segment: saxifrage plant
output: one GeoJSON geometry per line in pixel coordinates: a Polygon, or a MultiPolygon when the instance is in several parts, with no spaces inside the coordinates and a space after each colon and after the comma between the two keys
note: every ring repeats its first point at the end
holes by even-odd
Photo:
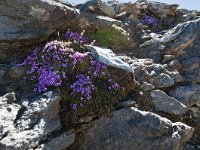
{"type": "Polygon", "coordinates": [[[21,67],[24,66],[27,70],[27,79],[32,80],[34,84],[34,88],[33,91],[37,93],[41,93],[51,89],[56,88],[64,98],[68,101],[70,106],[72,110],[84,109],[85,105],[90,105],[89,108],[95,110],[102,109],[106,108],[106,111],[110,111],[119,99],[123,94],[123,88],[116,82],[112,79],[108,69],[107,65],[104,64],[94,59],[87,51],[84,45],[86,44],[86,40],[83,36],[83,34],[79,34],[74,32],[67,32],[64,36],[63,40],[57,40],[51,41],[41,47],[35,49],[22,63],[17,66],[21,67]]]}

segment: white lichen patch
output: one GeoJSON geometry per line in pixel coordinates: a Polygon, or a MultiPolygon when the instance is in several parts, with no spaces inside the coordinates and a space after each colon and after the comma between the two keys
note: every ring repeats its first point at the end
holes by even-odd
{"type": "Polygon", "coordinates": [[[35,7],[31,6],[31,11],[30,9],[29,15],[37,19],[37,20],[46,21],[50,18],[50,12],[46,10],[43,8],[35,7]]]}

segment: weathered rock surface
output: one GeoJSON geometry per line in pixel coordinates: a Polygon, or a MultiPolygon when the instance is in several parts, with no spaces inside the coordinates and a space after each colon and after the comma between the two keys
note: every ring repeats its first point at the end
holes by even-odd
{"type": "Polygon", "coordinates": [[[177,15],[177,7],[178,9],[179,5],[175,4],[170,5],[168,4],[157,2],[150,1],[148,2],[147,3],[149,11],[156,15],[157,15],[161,18],[164,18],[173,17],[177,15]]]}
{"type": "MultiPolygon", "coordinates": [[[[14,93],[10,93],[0,98],[0,105],[1,109],[0,120],[1,124],[0,133],[0,149],[5,150],[17,150],[32,149],[38,146],[41,141],[46,141],[47,137],[60,129],[61,125],[59,117],[60,107],[59,103],[61,99],[61,97],[52,93],[53,92],[48,92],[39,98],[28,104],[22,103],[23,105],[21,106],[15,103],[15,97],[14,93]]],[[[74,135],[69,135],[65,134],[60,137],[55,138],[58,139],[56,145],[61,144],[63,145],[59,147],[66,148],[63,146],[68,146],[73,143],[74,139],[74,135]],[[67,144],[63,144],[63,140],[69,140],[67,144]]],[[[51,142],[44,146],[47,147],[52,144],[51,142]]]]}
{"type": "Polygon", "coordinates": [[[200,108],[200,85],[196,84],[189,84],[191,85],[179,86],[178,86],[174,89],[170,90],[169,94],[171,94],[169,95],[175,98],[182,103],[189,106],[196,105],[198,105],[200,108]]]}
{"type": "Polygon", "coordinates": [[[160,74],[154,78],[149,81],[156,87],[160,88],[167,87],[172,87],[170,86],[174,85],[174,80],[167,74],[162,73],[160,74]]]}
{"type": "Polygon", "coordinates": [[[132,70],[128,63],[124,62],[124,61],[117,57],[115,53],[113,53],[113,51],[109,49],[104,49],[99,47],[88,45],[89,46],[85,46],[91,51],[92,56],[98,60],[99,61],[105,64],[109,65],[113,67],[119,68],[126,71],[131,72],[132,72],[132,70]]]}
{"type": "Polygon", "coordinates": [[[112,78],[119,83],[124,87],[126,92],[130,91],[130,90],[135,88],[139,85],[138,84],[135,80],[134,75],[133,75],[131,66],[126,62],[122,60],[122,58],[116,55],[112,50],[98,47],[96,46],[87,45],[86,47],[90,50],[91,55],[99,61],[107,65],[112,67],[112,71],[110,73],[112,74],[112,78]]]}
{"type": "Polygon", "coordinates": [[[155,91],[151,91],[151,93],[150,93],[154,103],[156,111],[162,111],[166,113],[178,115],[183,115],[186,111],[187,109],[185,105],[179,102],[179,101],[172,97],[170,97],[164,92],[160,90],[153,90],[155,91]]]}
{"type": "Polygon", "coordinates": [[[115,17],[115,13],[114,9],[105,2],[101,0],[91,0],[89,1],[88,1],[85,3],[81,5],[80,10],[86,12],[95,13],[99,15],[105,15],[112,18],[115,17]]]}
{"type": "MultiPolygon", "coordinates": [[[[152,39],[147,41],[140,46],[143,47],[154,47],[158,45],[162,45],[169,48],[166,49],[166,52],[164,49],[163,52],[168,54],[169,55],[174,55],[175,57],[175,61],[173,59],[172,62],[168,64],[174,69],[180,70],[180,72],[187,80],[192,81],[199,82],[199,67],[200,61],[198,57],[199,55],[200,57],[199,50],[199,46],[198,48],[199,42],[199,33],[200,19],[196,19],[191,21],[185,22],[179,24],[175,27],[169,30],[163,36],[159,37],[155,35],[152,39]],[[181,63],[178,65],[173,65],[176,60],[176,62],[181,63]]],[[[146,56],[150,56],[148,53],[146,56]]]]}
{"type": "Polygon", "coordinates": [[[16,67],[18,66],[14,66],[9,70],[8,74],[10,78],[14,80],[17,79],[23,78],[25,75],[25,70],[22,68],[16,67]]]}
{"type": "Polygon", "coordinates": [[[13,93],[9,93],[7,94],[2,97],[0,97],[0,107],[1,111],[0,116],[0,139],[1,139],[7,134],[10,132],[12,132],[14,128],[13,124],[15,120],[17,115],[20,108],[21,107],[16,104],[14,104],[15,98],[15,94],[13,93]]]}
{"type": "Polygon", "coordinates": [[[118,14],[117,18],[119,18],[119,19],[123,17],[125,18],[126,17],[125,21],[126,20],[137,21],[139,18],[140,17],[144,15],[147,9],[147,4],[144,2],[139,3],[139,2],[134,3],[128,2],[130,3],[119,4],[116,6],[114,6],[115,10],[118,14]]]}
{"type": "MultiPolygon", "coordinates": [[[[114,79],[127,89],[127,93],[133,90],[139,90],[138,92],[144,95],[149,94],[153,101],[156,110],[169,114],[169,120],[171,114],[181,116],[188,118],[186,122],[193,126],[196,130],[192,142],[184,146],[184,143],[190,139],[194,130],[190,127],[181,123],[172,123],[171,121],[149,112],[140,111],[136,109],[129,109],[133,106],[140,107],[137,104],[139,97],[135,97],[126,101],[119,103],[118,108],[127,108],[113,112],[113,116],[100,118],[99,120],[93,122],[94,116],[83,117],[77,122],[80,124],[88,124],[91,128],[83,135],[80,149],[95,149],[128,150],[132,147],[137,150],[144,149],[179,150],[183,148],[189,150],[198,148],[200,136],[199,130],[200,102],[200,88],[199,84],[200,80],[200,36],[200,13],[196,11],[177,10],[178,5],[170,5],[158,2],[138,1],[135,3],[127,3],[123,4],[116,1],[108,3],[98,0],[92,0],[82,5],[74,6],[68,3],[64,0],[30,0],[26,1],[22,0],[1,0],[0,6],[0,93],[6,93],[1,91],[13,91],[19,87],[19,91],[23,89],[23,83],[20,81],[24,73],[23,70],[19,70],[15,65],[19,61],[12,51],[19,49],[23,51],[24,46],[30,45],[44,41],[55,32],[69,29],[80,32],[85,29],[88,35],[94,35],[95,32],[102,29],[109,28],[114,25],[119,28],[123,29],[130,38],[133,38],[133,45],[128,52],[121,48],[120,53],[121,57],[114,53],[119,51],[115,49],[113,44],[113,51],[109,49],[92,46],[87,46],[93,56],[98,60],[109,65],[114,79]],[[138,19],[144,16],[147,12],[160,17],[174,20],[173,28],[164,31],[152,33],[153,29],[140,25],[138,19]]],[[[64,149],[74,143],[75,139],[75,133],[61,130],[62,126],[59,118],[60,108],[59,102],[60,98],[55,95],[43,96],[30,100],[22,101],[17,105],[14,93],[8,93],[0,98],[0,149],[16,150],[27,149],[34,149],[59,150],[64,149]]],[[[17,96],[21,96],[21,92],[17,93],[17,96]]],[[[155,110],[150,108],[147,110],[155,110]]]]}
{"type": "Polygon", "coordinates": [[[135,108],[129,108],[127,109],[122,109],[113,113],[111,117],[104,117],[93,123],[85,133],[84,137],[81,141],[78,149],[85,150],[91,149],[96,150],[104,149],[105,150],[130,150],[131,148],[135,150],[145,149],[148,150],[156,149],[163,150],[178,150],[182,149],[182,145],[191,138],[194,131],[194,129],[184,124],[179,122],[173,123],[169,120],[161,117],[153,113],[149,112],[141,111],[135,108]]]}
{"type": "Polygon", "coordinates": [[[52,139],[48,142],[45,144],[43,144],[36,148],[36,150],[59,150],[64,149],[69,146],[73,143],[74,143],[75,139],[75,134],[70,132],[68,133],[69,132],[65,132],[60,135],[52,139]]]}
{"type": "Polygon", "coordinates": [[[36,43],[47,39],[48,36],[54,32],[59,28],[66,27],[69,22],[68,20],[71,20],[71,22],[78,13],[78,11],[63,4],[52,0],[31,0],[27,1],[21,0],[16,1],[12,0],[2,0],[0,3],[0,29],[1,27],[0,34],[0,48],[5,50],[7,46],[8,47],[12,46],[15,48],[21,45],[26,44],[32,44],[34,39],[36,43]]]}
{"type": "Polygon", "coordinates": [[[197,128],[197,134],[200,134],[199,130],[200,118],[200,85],[198,84],[188,84],[190,85],[180,86],[175,87],[175,89],[172,89],[169,91],[169,95],[174,97],[175,98],[180,102],[187,106],[190,112],[190,120],[197,128]]]}
{"type": "MultiPolygon", "coordinates": [[[[117,56],[112,50],[108,49],[106,49],[95,46],[87,45],[89,46],[85,46],[91,51],[92,56],[98,60],[99,61],[110,66],[120,69],[127,73],[129,72],[134,74],[134,78],[142,84],[144,82],[150,83],[153,87],[151,88],[164,88],[173,86],[174,84],[182,81],[183,79],[181,75],[178,71],[169,71],[166,65],[158,64],[153,63],[153,60],[149,59],[141,59],[133,58],[125,56],[117,56]]],[[[143,90],[148,91],[148,88],[143,90]]],[[[144,87],[145,86],[141,87],[144,88],[144,87]]]]}

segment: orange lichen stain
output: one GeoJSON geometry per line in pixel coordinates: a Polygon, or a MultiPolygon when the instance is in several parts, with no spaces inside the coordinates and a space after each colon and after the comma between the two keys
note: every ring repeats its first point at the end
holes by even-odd
{"type": "Polygon", "coordinates": [[[176,48],[172,50],[172,54],[176,56],[177,57],[187,52],[185,51],[184,50],[184,49],[192,45],[193,42],[196,37],[195,34],[193,37],[184,43],[181,44],[176,48]]]}

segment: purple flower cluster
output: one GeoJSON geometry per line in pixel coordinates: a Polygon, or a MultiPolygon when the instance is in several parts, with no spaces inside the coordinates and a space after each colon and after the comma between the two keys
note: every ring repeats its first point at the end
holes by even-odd
{"type": "Polygon", "coordinates": [[[142,19],[139,20],[139,22],[145,25],[147,25],[151,27],[155,27],[158,26],[158,19],[157,19],[154,17],[149,16],[145,15],[142,19]]]}
{"type": "Polygon", "coordinates": [[[105,76],[105,75],[107,71],[107,66],[104,64],[95,60],[91,60],[90,63],[90,67],[88,73],[90,74],[95,78],[101,76],[105,76]]]}
{"type": "Polygon", "coordinates": [[[108,81],[110,85],[108,88],[111,90],[113,89],[117,89],[120,88],[120,85],[116,82],[112,80],[112,79],[111,77],[108,81]]]}
{"type": "Polygon", "coordinates": [[[46,91],[48,87],[53,86],[57,87],[60,86],[61,86],[62,80],[61,82],[61,78],[59,74],[57,74],[55,70],[53,71],[49,70],[48,71],[46,67],[43,68],[42,66],[38,71],[39,78],[38,79],[38,83],[36,88],[34,88],[34,92],[37,92],[38,90],[39,93],[44,92],[46,91]]]}
{"type": "Polygon", "coordinates": [[[32,52],[32,54],[25,59],[23,63],[22,63],[17,66],[27,66],[29,67],[27,72],[27,76],[28,75],[32,77],[30,79],[37,82],[37,84],[34,89],[34,92],[38,92],[40,93],[45,91],[50,87],[56,87],[61,86],[62,81],[62,77],[66,79],[66,75],[63,69],[68,67],[68,60],[67,55],[71,54],[73,52],[69,52],[69,48],[65,47],[65,43],[64,42],[55,40],[50,42],[45,45],[42,49],[38,48],[32,52]]]}
{"type": "Polygon", "coordinates": [[[19,67],[23,66],[27,67],[27,74],[30,79],[36,83],[34,88],[34,92],[38,92],[39,93],[47,91],[51,87],[64,88],[60,91],[68,91],[67,95],[69,95],[70,107],[74,110],[81,108],[90,100],[95,98],[95,92],[97,96],[99,90],[100,92],[101,88],[97,83],[96,85],[97,79],[99,83],[107,82],[106,83],[108,91],[117,90],[121,88],[117,83],[113,81],[108,72],[108,69],[106,65],[96,60],[85,53],[82,53],[74,50],[74,47],[69,44],[75,42],[73,41],[79,42],[80,45],[83,42],[82,35],[72,32],[67,32],[65,36],[69,41],[59,41],[55,40],[47,43],[44,47],[38,48],[31,53],[22,63],[18,65],[19,67]],[[69,90],[65,90],[66,87],[69,90]]]}
{"type": "MultiPolygon", "coordinates": [[[[92,98],[92,93],[95,89],[94,88],[94,84],[93,86],[92,81],[90,77],[88,76],[86,76],[82,74],[78,75],[76,77],[77,80],[69,87],[72,89],[71,95],[75,96],[79,95],[80,97],[80,107],[82,107],[86,102],[92,98]]],[[[74,105],[72,103],[72,109],[75,109],[74,105]]]]}
{"type": "Polygon", "coordinates": [[[87,55],[88,54],[81,53],[76,51],[76,52],[68,56],[73,59],[72,64],[75,65],[76,65],[77,61],[78,62],[82,63],[87,55]]]}
{"type": "Polygon", "coordinates": [[[79,34],[75,32],[74,32],[69,31],[65,33],[64,36],[66,40],[80,43],[81,44],[87,43],[86,42],[86,40],[83,36],[83,34],[79,34]]]}

